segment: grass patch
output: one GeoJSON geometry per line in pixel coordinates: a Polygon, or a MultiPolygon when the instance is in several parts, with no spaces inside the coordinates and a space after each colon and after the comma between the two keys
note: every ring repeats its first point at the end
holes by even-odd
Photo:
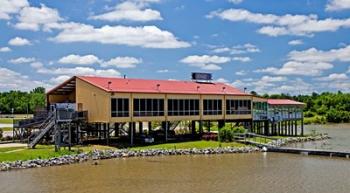
{"type": "Polygon", "coordinates": [[[13,119],[11,118],[0,118],[0,123],[5,124],[13,124],[13,119]]]}
{"type": "Polygon", "coordinates": [[[0,128],[0,130],[5,131],[13,131],[13,128],[9,127],[3,127],[5,128],[0,128]]]}
{"type": "MultiPolygon", "coordinates": [[[[4,148],[0,148],[0,153],[5,153],[6,152],[16,150],[23,149],[26,147],[8,147],[4,148]]],[[[3,154],[0,154],[1,155],[3,154]]]]}
{"type": "Polygon", "coordinates": [[[106,146],[96,145],[82,146],[78,146],[72,147],[72,150],[70,151],[66,148],[61,148],[61,150],[57,152],[54,151],[54,146],[52,145],[37,145],[35,149],[29,149],[26,147],[12,147],[0,148],[0,162],[10,161],[23,160],[21,161],[36,159],[47,159],[55,157],[59,157],[65,155],[72,155],[76,154],[80,152],[89,152],[95,149],[102,150],[112,149],[116,149],[117,148],[106,146]]]}
{"type": "Polygon", "coordinates": [[[327,123],[326,118],[325,116],[317,115],[316,115],[312,117],[304,117],[304,124],[325,124],[327,123]]]}
{"type": "MultiPolygon", "coordinates": [[[[203,140],[199,141],[193,141],[187,142],[171,143],[161,144],[144,146],[140,147],[134,147],[129,149],[135,150],[139,150],[156,149],[186,149],[195,148],[199,149],[210,148],[215,148],[220,147],[220,143],[216,141],[206,141],[203,140]]],[[[242,147],[246,146],[246,145],[234,142],[222,142],[221,145],[221,147],[242,147]]]]}
{"type": "Polygon", "coordinates": [[[61,151],[57,152],[54,151],[54,146],[50,145],[39,145],[34,149],[29,149],[25,147],[7,148],[0,148],[0,162],[22,160],[22,161],[27,160],[38,159],[46,159],[54,157],[59,157],[59,156],[75,154],[78,152],[76,151],[68,151],[68,149],[64,150],[63,148],[61,151]],[[14,151],[12,150],[19,150],[21,151],[14,151]],[[12,151],[14,152],[8,152],[12,151]]]}

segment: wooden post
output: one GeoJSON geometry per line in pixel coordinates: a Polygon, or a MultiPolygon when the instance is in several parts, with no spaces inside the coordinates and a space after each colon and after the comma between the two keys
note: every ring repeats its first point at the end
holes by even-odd
{"type": "Polygon", "coordinates": [[[211,126],[211,121],[209,119],[208,124],[208,131],[210,134],[211,126]]]}
{"type": "Polygon", "coordinates": [[[71,128],[71,124],[69,122],[68,127],[68,147],[69,151],[71,151],[72,139],[72,135],[71,137],[72,132],[71,128]]]}
{"type": "Polygon", "coordinates": [[[301,120],[301,136],[304,136],[304,128],[303,117],[301,120]]]}
{"type": "Polygon", "coordinates": [[[106,136],[106,144],[109,145],[110,130],[110,125],[108,122],[106,125],[106,130],[105,128],[106,134],[105,132],[106,136]]]}
{"type": "Polygon", "coordinates": [[[134,124],[135,123],[131,122],[129,124],[129,131],[130,137],[129,135],[130,139],[130,145],[133,146],[134,142],[134,124]]]}
{"type": "Polygon", "coordinates": [[[168,139],[168,130],[169,122],[167,121],[165,121],[165,140],[167,143],[168,139]]]}

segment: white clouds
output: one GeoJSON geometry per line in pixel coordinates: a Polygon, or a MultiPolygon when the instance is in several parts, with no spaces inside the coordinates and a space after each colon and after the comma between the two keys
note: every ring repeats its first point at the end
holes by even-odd
{"type": "Polygon", "coordinates": [[[200,56],[198,55],[191,55],[193,56],[188,56],[179,61],[187,64],[188,64],[191,66],[198,67],[204,70],[219,70],[222,68],[216,64],[221,64],[226,63],[231,61],[231,58],[227,57],[222,57],[214,55],[213,56],[205,55],[200,56]]]}
{"type": "Polygon", "coordinates": [[[242,89],[246,87],[250,91],[255,91],[260,94],[268,93],[269,94],[277,94],[283,93],[296,95],[299,94],[306,94],[315,91],[314,87],[310,84],[299,78],[291,79],[281,76],[264,76],[258,79],[237,80],[232,83],[233,86],[237,87],[242,89]]]}
{"type": "Polygon", "coordinates": [[[333,73],[325,77],[317,78],[317,80],[324,81],[341,81],[348,80],[349,77],[344,73],[336,74],[338,73],[333,73]]]}
{"type": "Polygon", "coordinates": [[[314,79],[320,82],[317,84],[323,88],[326,88],[333,91],[340,90],[346,92],[350,92],[350,81],[348,76],[344,73],[332,73],[327,76],[318,78],[316,78],[314,79]]]}
{"type": "Polygon", "coordinates": [[[292,35],[306,36],[310,36],[318,32],[331,32],[336,31],[340,28],[350,28],[350,19],[337,19],[327,18],[322,20],[318,19],[318,15],[294,15],[288,14],[279,16],[279,15],[270,14],[254,13],[247,10],[241,9],[229,9],[222,11],[215,11],[206,16],[209,18],[218,17],[222,19],[237,22],[241,21],[263,25],[258,31],[259,33],[271,36],[292,35]]]}
{"type": "Polygon", "coordinates": [[[295,75],[314,76],[321,75],[324,70],[327,70],[333,68],[333,65],[329,63],[323,62],[305,62],[291,61],[287,61],[281,68],[269,67],[264,69],[256,70],[256,72],[260,72],[273,74],[278,75],[295,75]]]}
{"type": "Polygon", "coordinates": [[[0,47],[0,52],[9,52],[12,50],[8,47],[0,47]]]}
{"type": "Polygon", "coordinates": [[[233,61],[246,62],[250,62],[251,60],[251,58],[249,57],[233,57],[232,59],[233,61]]]}
{"type": "Polygon", "coordinates": [[[31,42],[28,40],[24,38],[19,37],[15,37],[15,38],[9,40],[8,44],[14,46],[20,46],[31,45],[31,42]]]}
{"type": "Polygon", "coordinates": [[[126,68],[135,68],[137,64],[138,64],[142,63],[142,59],[138,59],[133,57],[116,57],[114,58],[113,58],[108,61],[102,62],[101,65],[103,67],[109,67],[126,68]]]}
{"type": "Polygon", "coordinates": [[[186,42],[177,40],[177,38],[171,33],[167,31],[162,30],[155,26],[134,27],[118,26],[109,26],[107,25],[100,28],[96,28],[92,26],[88,25],[80,25],[78,26],[71,26],[65,29],[52,39],[53,41],[62,43],[69,42],[95,42],[105,44],[112,44],[134,46],[138,46],[148,48],[183,48],[188,47],[191,45],[186,42]]]}
{"type": "Polygon", "coordinates": [[[9,15],[17,13],[24,7],[29,6],[29,4],[27,0],[1,0],[0,3],[0,20],[2,19],[7,20],[11,19],[11,16],[9,15]]]}
{"type": "Polygon", "coordinates": [[[99,58],[93,55],[87,55],[83,56],[72,54],[71,55],[65,56],[58,60],[58,63],[65,64],[71,64],[84,65],[88,65],[95,64],[100,62],[99,58]]]}
{"type": "Polygon", "coordinates": [[[31,67],[35,69],[38,69],[43,68],[44,65],[40,62],[34,62],[30,64],[31,67]]]}
{"type": "Polygon", "coordinates": [[[350,1],[348,0],[328,0],[328,4],[326,6],[326,10],[329,11],[339,11],[341,10],[350,9],[350,1]]]}
{"type": "Polygon", "coordinates": [[[235,72],[235,75],[239,76],[243,76],[247,74],[244,70],[239,71],[235,72]]]}
{"type": "Polygon", "coordinates": [[[235,4],[239,4],[243,2],[243,0],[227,0],[230,2],[235,4]]]}
{"type": "Polygon", "coordinates": [[[42,26],[45,30],[49,30],[49,26],[50,24],[54,24],[58,22],[63,20],[59,15],[58,11],[55,9],[49,8],[42,4],[40,8],[34,7],[26,7],[21,10],[19,15],[18,18],[19,22],[14,25],[18,29],[27,30],[38,31],[42,26]]]}
{"type": "Polygon", "coordinates": [[[13,64],[18,64],[27,63],[34,62],[35,60],[35,58],[31,57],[32,58],[21,57],[20,58],[12,59],[7,62],[9,62],[13,64]]]}
{"type": "MultiPolygon", "coordinates": [[[[70,22],[65,22],[60,16],[58,11],[41,4],[41,7],[31,7],[28,5],[21,9],[18,18],[18,22],[14,25],[17,29],[37,31],[40,30],[44,31],[59,30],[58,35],[49,39],[59,43],[82,42],[92,42],[104,44],[111,44],[133,46],[137,46],[147,48],[184,48],[192,46],[187,42],[179,40],[170,31],[162,30],[155,26],[143,26],[139,27],[131,26],[120,26],[122,25],[112,26],[107,25],[100,27],[93,27],[95,26],[80,23],[70,22]]],[[[118,6],[118,11],[123,11],[121,17],[138,20],[161,19],[160,14],[158,18],[149,17],[149,13],[154,14],[156,11],[148,9],[141,9],[147,7],[149,3],[159,2],[159,0],[135,0],[131,1],[126,1],[118,6]],[[136,15],[141,13],[137,12],[142,11],[141,15],[136,15]],[[137,8],[141,10],[134,10],[137,8]]]]}
{"type": "Polygon", "coordinates": [[[79,55],[71,54],[66,56],[65,56],[58,60],[58,63],[65,64],[87,65],[98,64],[102,67],[106,67],[127,68],[135,68],[137,64],[138,64],[142,63],[142,59],[138,59],[133,57],[127,57],[129,56],[123,57],[116,57],[106,61],[103,60],[94,55],[85,55],[83,56],[79,55]]]}
{"type": "Polygon", "coordinates": [[[228,83],[229,81],[227,79],[223,78],[218,78],[220,79],[215,80],[215,82],[224,83],[228,83]]]}
{"type": "Polygon", "coordinates": [[[0,66],[0,75],[1,73],[0,80],[0,90],[18,90],[27,91],[39,86],[42,86],[47,87],[48,85],[42,82],[38,81],[31,80],[26,76],[19,73],[6,68],[1,68],[0,66]]]}
{"type": "Polygon", "coordinates": [[[300,51],[291,51],[288,55],[288,61],[280,68],[270,67],[263,69],[256,70],[256,72],[260,72],[273,74],[280,75],[295,75],[312,76],[316,76],[321,75],[323,71],[327,70],[332,69],[334,65],[330,62],[337,62],[335,61],[346,62],[350,62],[350,46],[346,47],[337,49],[332,49],[327,51],[319,50],[315,48],[311,48],[306,50],[300,51]]]}
{"type": "Polygon", "coordinates": [[[290,52],[288,56],[290,60],[300,61],[317,62],[331,62],[336,61],[349,62],[350,60],[350,44],[349,46],[342,48],[336,49],[332,49],[328,51],[317,50],[316,48],[311,48],[307,50],[301,51],[294,51],[290,52]]]}
{"type": "Polygon", "coordinates": [[[156,73],[168,73],[170,71],[167,69],[161,69],[156,71],[158,72],[156,73]]]}
{"type": "Polygon", "coordinates": [[[292,40],[287,43],[290,45],[294,45],[292,46],[298,45],[302,45],[303,43],[303,41],[298,39],[299,40],[292,40]]]}
{"type": "Polygon", "coordinates": [[[188,56],[182,59],[181,62],[190,64],[193,63],[218,63],[216,64],[222,63],[226,63],[230,61],[230,58],[226,57],[222,57],[214,55],[213,56],[205,55],[200,56],[198,55],[191,55],[193,56],[188,56]]]}
{"type": "Polygon", "coordinates": [[[114,21],[126,20],[133,21],[139,21],[143,22],[155,20],[161,20],[163,19],[159,11],[153,10],[145,7],[148,7],[148,3],[146,2],[129,1],[125,1],[125,2],[119,4],[115,6],[114,10],[111,11],[100,15],[92,16],[91,19],[99,20],[114,21]]]}
{"type": "Polygon", "coordinates": [[[241,45],[237,45],[230,47],[216,47],[211,51],[214,53],[228,53],[233,55],[238,54],[255,53],[260,52],[260,50],[257,46],[250,43],[248,43],[241,45]]]}
{"type": "Polygon", "coordinates": [[[89,67],[76,67],[74,68],[49,68],[51,69],[45,68],[40,68],[36,71],[39,73],[44,74],[59,75],[74,76],[78,75],[97,76],[118,77],[120,76],[120,72],[116,70],[112,69],[100,70],[102,69],[96,69],[89,67]]]}
{"type": "Polygon", "coordinates": [[[61,76],[54,77],[49,80],[49,82],[55,85],[60,84],[65,81],[69,79],[70,77],[71,79],[71,76],[63,75],[59,75],[61,76]]]}

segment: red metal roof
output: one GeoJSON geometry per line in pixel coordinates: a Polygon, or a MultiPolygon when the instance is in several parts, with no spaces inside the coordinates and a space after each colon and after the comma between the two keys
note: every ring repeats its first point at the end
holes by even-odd
{"type": "Polygon", "coordinates": [[[226,84],[222,83],[200,83],[192,81],[158,80],[137,79],[123,78],[110,78],[106,77],[84,76],[78,76],[77,78],[87,82],[108,92],[121,92],[144,93],[159,93],[182,94],[215,94],[220,95],[224,94],[229,95],[250,95],[243,92],[238,89],[226,84]]]}
{"type": "Polygon", "coordinates": [[[268,104],[271,105],[305,105],[305,103],[303,103],[296,101],[288,99],[268,99],[268,104]]]}

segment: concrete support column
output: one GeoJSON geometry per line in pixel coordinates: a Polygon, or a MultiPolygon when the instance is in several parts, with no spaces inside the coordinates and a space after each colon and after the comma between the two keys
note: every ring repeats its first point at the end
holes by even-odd
{"type": "Polygon", "coordinates": [[[135,124],[134,122],[129,122],[129,130],[130,144],[132,147],[134,144],[134,138],[135,124]]]}
{"type": "Polygon", "coordinates": [[[108,122],[106,125],[105,123],[106,127],[106,130],[105,128],[106,134],[106,136],[105,134],[106,138],[106,144],[109,145],[110,133],[110,125],[108,122]]]}

